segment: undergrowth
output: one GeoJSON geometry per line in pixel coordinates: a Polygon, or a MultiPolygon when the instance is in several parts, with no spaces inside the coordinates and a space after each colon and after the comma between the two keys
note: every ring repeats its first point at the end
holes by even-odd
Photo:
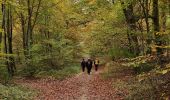
{"type": "Polygon", "coordinates": [[[104,78],[111,78],[114,80],[113,83],[113,88],[116,90],[120,91],[120,94],[121,92],[124,99],[125,100],[168,100],[170,93],[170,83],[169,85],[170,76],[169,78],[170,72],[164,71],[158,71],[158,69],[155,69],[148,67],[151,65],[147,64],[137,64],[141,66],[141,68],[145,69],[144,67],[146,67],[146,70],[137,70],[141,73],[137,73],[134,71],[136,71],[133,66],[125,66],[125,64],[124,64],[112,62],[106,65],[106,66],[108,70],[104,73],[103,74],[104,78]],[[163,74],[161,73],[159,72],[163,72],[163,74]],[[149,68],[149,71],[148,69],[149,68]],[[143,72],[140,72],[141,71],[143,72]]]}
{"type": "Polygon", "coordinates": [[[21,86],[15,85],[4,85],[0,84],[0,100],[32,100],[34,97],[36,93],[37,92],[35,92],[32,90],[25,88],[21,86]]]}
{"type": "Polygon", "coordinates": [[[35,77],[42,78],[46,78],[51,77],[57,79],[62,80],[68,77],[70,77],[80,72],[80,66],[76,64],[75,65],[67,66],[63,68],[58,70],[53,70],[55,69],[41,71],[35,75],[35,77]]]}
{"type": "Polygon", "coordinates": [[[64,67],[55,68],[55,69],[50,67],[34,68],[30,67],[29,70],[29,71],[28,73],[28,69],[22,68],[18,69],[18,71],[17,76],[22,77],[26,77],[30,78],[28,77],[43,78],[49,78],[62,79],[60,80],[67,78],[65,77],[69,77],[80,72],[80,65],[78,64],[69,64],[71,65],[63,66],[64,67]],[[33,74],[30,74],[30,72],[33,72],[33,74]]]}

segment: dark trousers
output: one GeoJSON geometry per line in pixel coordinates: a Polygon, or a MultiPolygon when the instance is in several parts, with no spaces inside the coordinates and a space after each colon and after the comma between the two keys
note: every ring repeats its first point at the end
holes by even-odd
{"type": "Polygon", "coordinates": [[[82,66],[82,70],[84,73],[85,69],[85,66],[82,66]]]}
{"type": "Polygon", "coordinates": [[[95,67],[95,71],[99,70],[98,69],[98,65],[96,63],[95,67]]]}
{"type": "Polygon", "coordinates": [[[88,74],[90,74],[92,67],[93,66],[88,66],[87,69],[88,74]]]}

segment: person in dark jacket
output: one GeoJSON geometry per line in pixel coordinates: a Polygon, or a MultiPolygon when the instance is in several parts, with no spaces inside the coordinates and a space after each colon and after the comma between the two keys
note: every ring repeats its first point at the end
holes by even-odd
{"type": "Polygon", "coordinates": [[[91,59],[89,58],[86,63],[88,75],[89,73],[89,76],[92,68],[92,65],[93,63],[91,59]]]}
{"type": "Polygon", "coordinates": [[[85,71],[86,63],[85,59],[83,59],[81,63],[82,71],[84,72],[85,71]]]}

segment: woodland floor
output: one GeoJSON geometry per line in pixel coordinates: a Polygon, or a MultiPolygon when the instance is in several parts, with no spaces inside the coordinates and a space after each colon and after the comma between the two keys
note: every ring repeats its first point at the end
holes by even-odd
{"type": "Polygon", "coordinates": [[[82,72],[72,77],[61,81],[62,80],[46,79],[23,79],[17,80],[17,83],[30,88],[35,89],[39,91],[37,97],[36,95],[35,100],[122,100],[122,95],[120,92],[120,91],[114,89],[112,85],[112,82],[114,82],[110,79],[104,79],[101,74],[102,73],[104,72],[104,69],[100,69],[98,72],[94,72],[94,68],[90,76],[86,72],[82,73],[82,72]]]}

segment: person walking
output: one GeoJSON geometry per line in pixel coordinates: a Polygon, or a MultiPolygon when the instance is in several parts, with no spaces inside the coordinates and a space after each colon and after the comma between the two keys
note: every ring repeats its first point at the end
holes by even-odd
{"type": "Polygon", "coordinates": [[[82,59],[81,65],[82,69],[82,73],[83,72],[85,71],[86,63],[85,59],[82,59]]]}
{"type": "Polygon", "coordinates": [[[86,63],[87,69],[88,74],[90,75],[90,74],[92,67],[93,62],[92,61],[89,57],[86,63]]]}
{"type": "Polygon", "coordinates": [[[94,62],[95,70],[96,71],[98,71],[99,62],[100,61],[96,58],[94,62]]]}

